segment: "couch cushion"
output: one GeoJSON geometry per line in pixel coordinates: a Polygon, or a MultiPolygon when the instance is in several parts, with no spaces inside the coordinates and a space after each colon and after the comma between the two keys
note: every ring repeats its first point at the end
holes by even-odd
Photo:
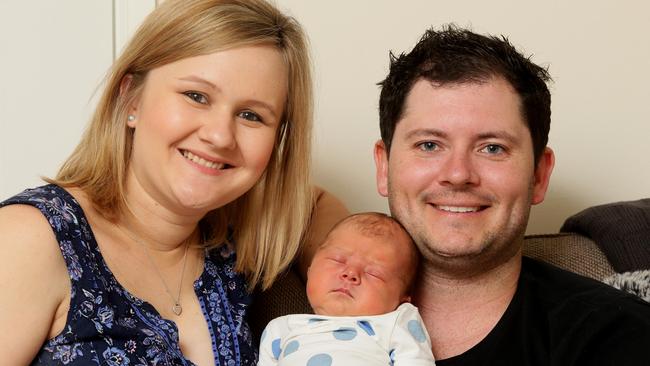
{"type": "Polygon", "coordinates": [[[260,336],[264,328],[269,321],[277,317],[289,314],[306,313],[313,313],[306,296],[305,285],[302,279],[296,270],[292,269],[276,280],[272,286],[267,290],[263,292],[257,292],[254,296],[253,302],[248,312],[248,319],[250,328],[254,335],[260,336]]]}
{"type": "Polygon", "coordinates": [[[599,280],[616,273],[598,246],[590,238],[574,233],[560,233],[558,234],[532,235],[525,238],[523,248],[523,254],[529,257],[539,259],[570,271],[599,280]]]}

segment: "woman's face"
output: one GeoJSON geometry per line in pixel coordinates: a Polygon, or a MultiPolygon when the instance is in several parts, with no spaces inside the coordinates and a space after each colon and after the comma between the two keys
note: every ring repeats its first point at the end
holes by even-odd
{"type": "Polygon", "coordinates": [[[287,99],[288,71],[279,51],[272,47],[259,45],[236,48],[180,60],[152,70],[148,73],[142,93],[129,111],[136,118],[128,123],[134,130],[134,140],[127,185],[143,191],[157,203],[172,211],[184,215],[203,215],[238,198],[256,183],[265,169],[271,155],[287,99]]]}

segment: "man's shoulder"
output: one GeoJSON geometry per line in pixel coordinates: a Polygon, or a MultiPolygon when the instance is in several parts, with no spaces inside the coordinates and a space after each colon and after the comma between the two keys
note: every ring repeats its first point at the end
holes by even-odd
{"type": "MultiPolygon", "coordinates": [[[[569,272],[551,265],[524,257],[518,289],[509,309],[500,322],[501,326],[502,342],[506,339],[513,342],[513,348],[509,348],[515,354],[522,352],[539,361],[546,360],[550,364],[563,365],[604,364],[616,364],[639,365],[639,360],[648,355],[647,346],[650,342],[650,304],[635,296],[616,289],[598,281],[569,272]]],[[[520,364],[532,364],[521,361],[520,364]]]]}
{"type": "Polygon", "coordinates": [[[570,272],[540,261],[524,257],[520,279],[519,290],[524,301],[536,304],[551,316],[576,320],[597,317],[601,319],[632,318],[644,318],[643,323],[650,325],[650,303],[646,302],[634,295],[621,291],[599,281],[570,272]]]}

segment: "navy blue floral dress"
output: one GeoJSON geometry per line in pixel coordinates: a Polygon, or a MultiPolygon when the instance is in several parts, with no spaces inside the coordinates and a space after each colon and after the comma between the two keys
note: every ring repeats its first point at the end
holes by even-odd
{"type": "MultiPolygon", "coordinates": [[[[181,354],[178,331],[174,322],[162,318],[152,305],[133,296],[119,284],[105,263],[83,211],[76,200],[61,187],[51,184],[34,189],[27,190],[1,203],[0,207],[11,204],[27,204],[37,207],[48,220],[55,234],[67,266],[72,285],[70,307],[64,329],[59,335],[45,342],[32,365],[107,365],[111,366],[194,365],[181,354]]],[[[206,252],[204,270],[200,278],[193,284],[211,334],[215,364],[227,366],[254,365],[257,358],[257,352],[252,343],[252,335],[244,318],[246,309],[251,299],[242,276],[234,272],[235,254],[229,245],[223,245],[221,249],[206,252]]]]}

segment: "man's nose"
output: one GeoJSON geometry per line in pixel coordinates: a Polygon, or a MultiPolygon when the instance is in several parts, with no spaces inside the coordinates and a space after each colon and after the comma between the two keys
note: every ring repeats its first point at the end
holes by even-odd
{"type": "Polygon", "coordinates": [[[475,168],[473,158],[471,152],[459,151],[454,152],[450,152],[443,162],[440,171],[439,180],[442,185],[461,186],[474,185],[479,182],[479,176],[475,168]]]}

